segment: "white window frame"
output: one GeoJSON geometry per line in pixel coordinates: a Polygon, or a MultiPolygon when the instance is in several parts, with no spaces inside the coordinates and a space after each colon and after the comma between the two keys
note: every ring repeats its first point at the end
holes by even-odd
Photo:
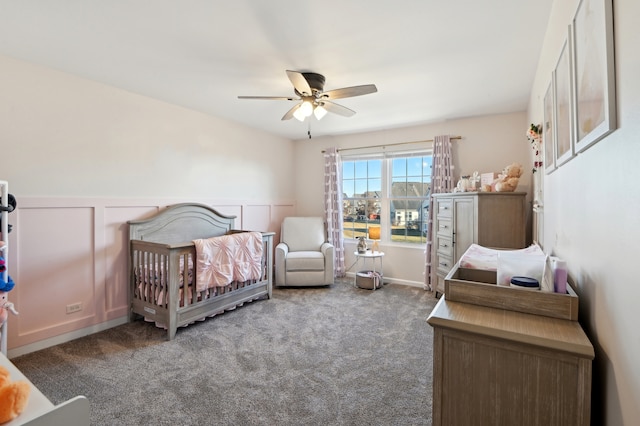
{"type": "MultiPolygon", "coordinates": [[[[386,245],[392,245],[423,248],[427,240],[418,243],[403,241],[393,241],[390,237],[391,233],[390,224],[391,206],[390,201],[398,197],[392,197],[391,191],[392,183],[392,163],[394,158],[420,157],[431,156],[433,153],[431,148],[417,150],[409,152],[381,153],[374,153],[343,155],[341,161],[343,162],[352,161],[350,162],[373,160],[382,160],[381,181],[380,212],[380,219],[381,237],[380,242],[386,245]]],[[[348,241],[355,241],[355,238],[344,236],[344,239],[348,241]]],[[[346,231],[349,222],[343,222],[346,231]]],[[[429,219],[423,217],[423,222],[429,219]]],[[[348,199],[351,197],[344,197],[348,199]]]]}

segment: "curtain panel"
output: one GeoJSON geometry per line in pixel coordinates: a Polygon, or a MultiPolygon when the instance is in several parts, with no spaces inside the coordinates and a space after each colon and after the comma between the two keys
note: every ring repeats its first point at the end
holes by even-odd
{"type": "Polygon", "coordinates": [[[340,156],[336,147],[332,147],[324,150],[324,197],[325,219],[327,224],[328,240],[334,246],[335,264],[335,273],[336,277],[342,277],[346,276],[344,249],[343,226],[342,227],[343,201],[341,187],[341,171],[340,156]]]}
{"type": "MultiPolygon", "coordinates": [[[[431,182],[431,194],[438,193],[446,193],[453,191],[452,158],[450,136],[446,135],[434,137],[433,156],[431,182]]],[[[433,236],[433,198],[430,196],[429,206],[428,229],[425,255],[426,253],[425,270],[425,289],[432,291],[434,287],[431,281],[431,272],[432,270],[431,259],[433,236]]]]}

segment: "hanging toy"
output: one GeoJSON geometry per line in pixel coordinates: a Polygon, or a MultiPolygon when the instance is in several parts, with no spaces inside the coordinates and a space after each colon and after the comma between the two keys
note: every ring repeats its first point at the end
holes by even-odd
{"type": "MultiPolygon", "coordinates": [[[[19,313],[15,310],[14,304],[8,301],[8,292],[14,289],[15,283],[8,274],[6,282],[3,277],[0,280],[0,327],[7,320],[8,316],[8,312],[12,312],[15,316],[19,313]]],[[[0,256],[0,275],[4,275],[6,268],[6,262],[4,257],[0,256]]],[[[4,245],[4,243],[0,241],[1,245],[4,245]]]]}
{"type": "MultiPolygon", "coordinates": [[[[3,280],[5,279],[0,279],[0,291],[4,291],[6,292],[10,291],[14,288],[15,284],[11,278],[11,277],[7,275],[7,281],[3,280]]],[[[6,262],[4,258],[5,257],[0,256],[0,274],[3,274],[6,270],[6,262]]]]}
{"type": "Polygon", "coordinates": [[[0,327],[6,321],[8,317],[8,313],[10,312],[15,315],[18,315],[18,312],[16,311],[13,303],[8,301],[8,292],[4,291],[0,291],[0,327]]]}

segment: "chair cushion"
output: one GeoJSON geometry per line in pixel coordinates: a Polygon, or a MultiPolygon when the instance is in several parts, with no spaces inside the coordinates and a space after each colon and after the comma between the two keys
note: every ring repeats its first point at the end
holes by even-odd
{"type": "Polygon", "coordinates": [[[283,221],[281,229],[281,241],[287,244],[290,252],[301,251],[319,251],[321,246],[326,240],[324,221],[322,217],[286,217],[283,221]]]}
{"type": "Polygon", "coordinates": [[[290,272],[293,271],[324,271],[325,267],[325,260],[323,255],[321,252],[313,251],[299,251],[295,252],[289,252],[286,258],[286,271],[290,272]]]}

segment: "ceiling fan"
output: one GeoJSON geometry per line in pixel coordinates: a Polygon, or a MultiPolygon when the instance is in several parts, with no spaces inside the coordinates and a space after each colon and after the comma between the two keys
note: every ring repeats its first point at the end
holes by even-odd
{"type": "Polygon", "coordinates": [[[302,72],[287,70],[286,72],[289,79],[293,85],[296,97],[279,96],[238,96],[239,99],[284,100],[299,102],[282,117],[282,120],[288,120],[294,117],[302,122],[313,114],[319,120],[325,116],[328,111],[345,117],[352,117],[356,112],[332,101],[339,99],[364,95],[377,92],[377,87],[373,84],[355,86],[331,90],[324,92],[325,77],[320,74],[309,72],[302,72]]]}

